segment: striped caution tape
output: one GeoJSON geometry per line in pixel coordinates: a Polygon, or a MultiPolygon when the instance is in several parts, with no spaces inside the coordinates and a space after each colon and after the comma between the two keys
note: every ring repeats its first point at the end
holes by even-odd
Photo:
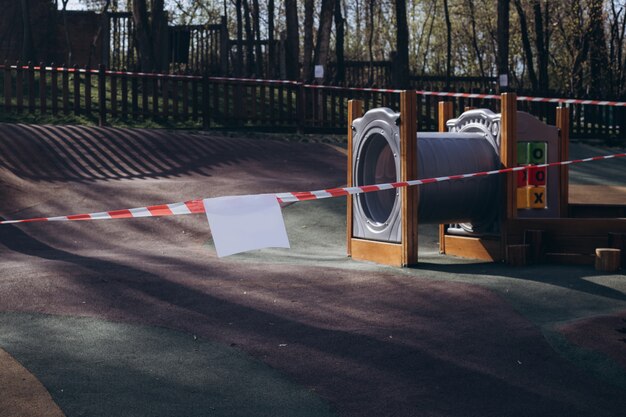
{"type": "MultiPolygon", "coordinates": [[[[287,203],[338,197],[343,196],[387,190],[433,183],[514,172],[537,168],[560,166],[626,157],[626,152],[603,156],[598,156],[581,159],[525,166],[521,166],[489,171],[397,182],[371,185],[327,189],[314,191],[280,193],[274,194],[280,203],[287,203]]],[[[166,216],[201,213],[205,212],[203,200],[191,200],[189,201],[127,209],[53,217],[44,217],[16,220],[8,220],[0,221],[0,225],[6,224],[59,221],[77,221],[166,216]]]]}
{"type": "MultiPolygon", "coordinates": [[[[540,102],[562,104],[570,104],[593,105],[603,106],[626,107],[626,102],[601,100],[577,99],[555,98],[524,96],[517,96],[517,101],[540,102]]],[[[415,91],[419,95],[427,95],[441,97],[470,98],[468,99],[500,99],[501,95],[489,94],[467,93],[437,92],[429,91],[415,91]]]]}

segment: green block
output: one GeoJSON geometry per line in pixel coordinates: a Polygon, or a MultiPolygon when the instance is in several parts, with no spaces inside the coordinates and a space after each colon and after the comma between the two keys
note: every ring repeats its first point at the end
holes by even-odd
{"type": "Polygon", "coordinates": [[[529,149],[529,158],[531,164],[542,164],[547,162],[547,142],[535,142],[530,144],[529,149]]]}
{"type": "Polygon", "coordinates": [[[528,158],[529,152],[528,153],[530,143],[528,142],[518,142],[517,145],[517,165],[525,165],[529,164],[528,158]]]}

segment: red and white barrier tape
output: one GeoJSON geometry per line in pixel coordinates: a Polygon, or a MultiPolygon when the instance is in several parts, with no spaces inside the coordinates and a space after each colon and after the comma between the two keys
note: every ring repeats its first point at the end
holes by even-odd
{"type": "MultiPolygon", "coordinates": [[[[534,97],[527,96],[518,96],[517,101],[541,102],[550,103],[573,104],[609,106],[624,107],[626,106],[626,102],[599,100],[571,99],[559,98],[534,97]]],[[[472,99],[500,99],[500,95],[490,94],[438,92],[426,91],[415,91],[419,95],[428,95],[442,97],[469,98],[472,99]]]]}
{"type": "MultiPolygon", "coordinates": [[[[234,82],[255,83],[267,85],[282,85],[301,86],[312,89],[344,91],[349,91],[397,94],[403,91],[398,89],[366,88],[347,87],[311,84],[304,84],[298,81],[286,80],[274,80],[251,78],[223,77],[208,77],[209,81],[224,82],[234,82]]],[[[517,101],[523,101],[562,104],[572,104],[626,107],[626,102],[603,100],[573,99],[524,96],[518,96],[517,101]]],[[[193,75],[186,75],[140,72],[106,70],[105,74],[122,76],[191,80],[201,80],[203,76],[193,75]]],[[[417,95],[492,100],[500,99],[500,95],[494,94],[464,93],[443,92],[416,90],[417,95]]],[[[33,71],[50,71],[54,70],[60,72],[98,74],[100,70],[69,67],[47,67],[33,66],[33,71]]],[[[0,68],[5,68],[25,70],[32,69],[28,66],[6,66],[0,65],[0,68]]]]}
{"type": "MultiPolygon", "coordinates": [[[[285,203],[337,197],[406,187],[439,182],[521,171],[531,169],[559,166],[626,157],[626,153],[619,153],[610,155],[527,166],[521,166],[496,170],[432,178],[354,187],[334,188],[314,191],[281,193],[274,194],[280,203],[285,203]]],[[[119,210],[63,216],[34,218],[18,220],[8,220],[0,221],[0,225],[5,224],[58,221],[73,221],[96,220],[142,217],[151,217],[201,213],[205,212],[203,200],[190,200],[190,201],[119,210]]]]}

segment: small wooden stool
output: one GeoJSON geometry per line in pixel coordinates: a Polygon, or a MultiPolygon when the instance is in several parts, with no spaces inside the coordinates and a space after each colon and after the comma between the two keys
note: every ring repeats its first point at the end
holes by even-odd
{"type": "Polygon", "coordinates": [[[621,264],[621,250],[613,248],[596,248],[595,253],[595,268],[597,271],[608,272],[615,272],[620,268],[621,264]]]}

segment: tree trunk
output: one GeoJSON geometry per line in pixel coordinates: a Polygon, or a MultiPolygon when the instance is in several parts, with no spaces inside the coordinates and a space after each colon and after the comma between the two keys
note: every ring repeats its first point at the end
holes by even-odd
{"type": "Polygon", "coordinates": [[[450,90],[450,80],[452,68],[451,67],[452,42],[451,33],[451,24],[449,11],[448,0],[443,0],[444,8],[444,12],[446,27],[447,44],[446,63],[446,89],[450,90]]]}
{"type": "Polygon", "coordinates": [[[294,80],[298,78],[299,68],[299,34],[298,19],[297,0],[285,0],[286,30],[287,34],[286,43],[286,74],[288,79],[294,80]]]}
{"type": "Polygon", "coordinates": [[[150,33],[150,26],[147,7],[146,0],[133,0],[132,5],[132,12],[135,29],[135,33],[137,45],[137,50],[139,57],[141,68],[144,71],[151,71],[155,69],[154,58],[150,33]]]}
{"type": "Polygon", "coordinates": [[[268,64],[267,69],[268,73],[268,77],[273,78],[275,77],[275,69],[276,65],[275,58],[274,31],[274,19],[275,7],[274,0],[268,0],[268,7],[267,5],[268,13],[268,64]]]}
{"type": "Polygon", "coordinates": [[[509,84],[508,79],[509,70],[508,66],[509,58],[508,59],[509,51],[509,0],[498,0],[497,5],[498,16],[497,17],[497,38],[498,50],[497,57],[500,92],[508,91],[509,84]]]}
{"type": "Polygon", "coordinates": [[[72,46],[71,39],[69,33],[69,29],[67,21],[67,5],[70,0],[62,0],[62,14],[64,30],[64,34],[66,43],[67,51],[67,59],[66,64],[71,67],[72,64],[72,46]]]}
{"type": "Polygon", "coordinates": [[[574,39],[573,44],[573,50],[576,52],[573,58],[573,63],[571,71],[571,90],[570,94],[580,96],[584,94],[583,79],[583,65],[588,58],[589,46],[590,42],[589,41],[589,25],[585,23],[582,17],[583,13],[583,8],[579,1],[578,1],[573,4],[574,12],[579,17],[578,26],[580,29],[574,39]]]}
{"type": "Polygon", "coordinates": [[[254,72],[255,65],[254,48],[254,36],[251,24],[251,15],[249,5],[247,0],[243,0],[244,14],[245,23],[246,43],[246,75],[251,76],[254,72]]]}
{"type": "Polygon", "coordinates": [[[604,32],[603,7],[603,0],[590,0],[589,8],[590,30],[589,29],[590,41],[589,55],[590,63],[591,89],[597,96],[602,96],[610,92],[611,87],[608,83],[608,79],[607,75],[609,70],[605,36],[604,32]]]}
{"type": "Polygon", "coordinates": [[[143,71],[161,71],[165,69],[166,65],[167,49],[166,45],[167,27],[167,20],[164,8],[164,0],[152,0],[150,14],[149,16],[146,0],[132,0],[132,13],[135,26],[135,33],[141,67],[143,71]]]}
{"type": "Polygon", "coordinates": [[[260,19],[259,0],[253,0],[253,28],[255,35],[256,75],[258,78],[263,77],[263,66],[264,62],[262,49],[261,42],[260,23],[260,19]]]}
{"type": "Polygon", "coordinates": [[[336,69],[335,82],[338,84],[343,84],[345,80],[345,71],[344,48],[344,20],[341,9],[341,0],[335,0],[334,20],[336,31],[336,44],[335,48],[336,52],[336,69]]]}
{"type": "Polygon", "coordinates": [[[372,85],[374,81],[373,78],[373,46],[374,24],[374,10],[375,0],[369,0],[368,7],[368,24],[369,22],[368,47],[369,69],[368,85],[372,85]]]}
{"type": "Polygon", "coordinates": [[[312,78],[312,66],[313,44],[313,24],[314,4],[314,0],[304,0],[304,30],[303,61],[301,78],[306,81],[310,81],[312,78]]]}
{"type": "Polygon", "coordinates": [[[420,74],[424,75],[427,62],[427,57],[429,49],[430,41],[433,29],[435,17],[437,13],[437,0],[432,0],[425,19],[425,22],[422,28],[418,42],[418,50],[421,54],[423,58],[422,63],[421,70],[420,74]],[[430,25],[427,24],[429,16],[431,21],[430,25]],[[425,38],[425,43],[422,49],[422,43],[425,38]],[[428,34],[426,31],[426,27],[428,27],[428,34]]]}
{"type": "Polygon", "coordinates": [[[322,0],[320,15],[320,19],[317,37],[317,41],[315,51],[315,64],[324,66],[325,71],[324,75],[325,79],[327,75],[326,66],[328,61],[330,45],[330,37],[332,25],[334,0],[322,0]]]}
{"type": "Polygon", "coordinates": [[[545,14],[542,12],[540,0],[533,0],[533,8],[535,23],[535,42],[537,53],[538,75],[538,83],[539,93],[543,95],[547,94],[549,89],[548,70],[549,56],[549,52],[547,48],[549,36],[549,10],[548,12],[549,3],[546,1],[545,8],[545,14]]]}
{"type": "Polygon", "coordinates": [[[537,78],[534,67],[533,54],[530,42],[526,15],[520,0],[514,0],[514,4],[516,8],[519,18],[522,43],[526,60],[529,78],[531,85],[532,91],[538,91],[538,85],[537,78]]]}
{"type": "Polygon", "coordinates": [[[243,33],[242,0],[236,0],[236,13],[237,35],[237,63],[235,73],[236,75],[241,76],[243,73],[244,64],[243,63],[243,33]]]}
{"type": "Polygon", "coordinates": [[[29,0],[20,0],[22,20],[23,35],[22,52],[21,60],[25,63],[34,61],[35,58],[35,54],[33,42],[32,31],[30,21],[30,15],[29,0]]]}
{"type": "Polygon", "coordinates": [[[406,0],[395,0],[396,28],[397,28],[396,43],[396,58],[394,63],[396,76],[395,83],[398,88],[408,88],[409,84],[409,37],[406,12],[406,0]]]}
{"type": "Polygon", "coordinates": [[[90,51],[88,61],[88,66],[91,67],[92,63],[92,58],[95,58],[95,53],[97,46],[99,40],[102,39],[102,55],[99,61],[108,66],[109,52],[110,46],[104,44],[105,41],[109,41],[109,36],[108,32],[105,34],[106,37],[103,38],[103,33],[106,29],[108,31],[108,11],[111,5],[111,0],[106,0],[106,1],[100,14],[99,25],[98,29],[90,45],[90,51]]]}
{"type": "Polygon", "coordinates": [[[168,32],[167,17],[164,8],[164,0],[152,0],[151,19],[151,27],[150,25],[152,41],[154,61],[154,67],[157,72],[168,71],[167,38],[168,32]]]}
{"type": "Polygon", "coordinates": [[[626,63],[623,58],[624,56],[624,45],[626,30],[626,17],[624,17],[624,13],[626,10],[626,6],[620,6],[619,12],[616,7],[615,2],[611,2],[611,54],[610,54],[613,79],[616,86],[617,93],[619,97],[623,97],[624,89],[626,63]]]}
{"type": "Polygon", "coordinates": [[[476,18],[474,0],[468,0],[468,5],[470,21],[472,32],[472,45],[474,49],[478,63],[479,67],[480,74],[483,79],[486,78],[485,70],[484,68],[483,57],[481,49],[478,44],[478,39],[476,27],[476,18]]]}

